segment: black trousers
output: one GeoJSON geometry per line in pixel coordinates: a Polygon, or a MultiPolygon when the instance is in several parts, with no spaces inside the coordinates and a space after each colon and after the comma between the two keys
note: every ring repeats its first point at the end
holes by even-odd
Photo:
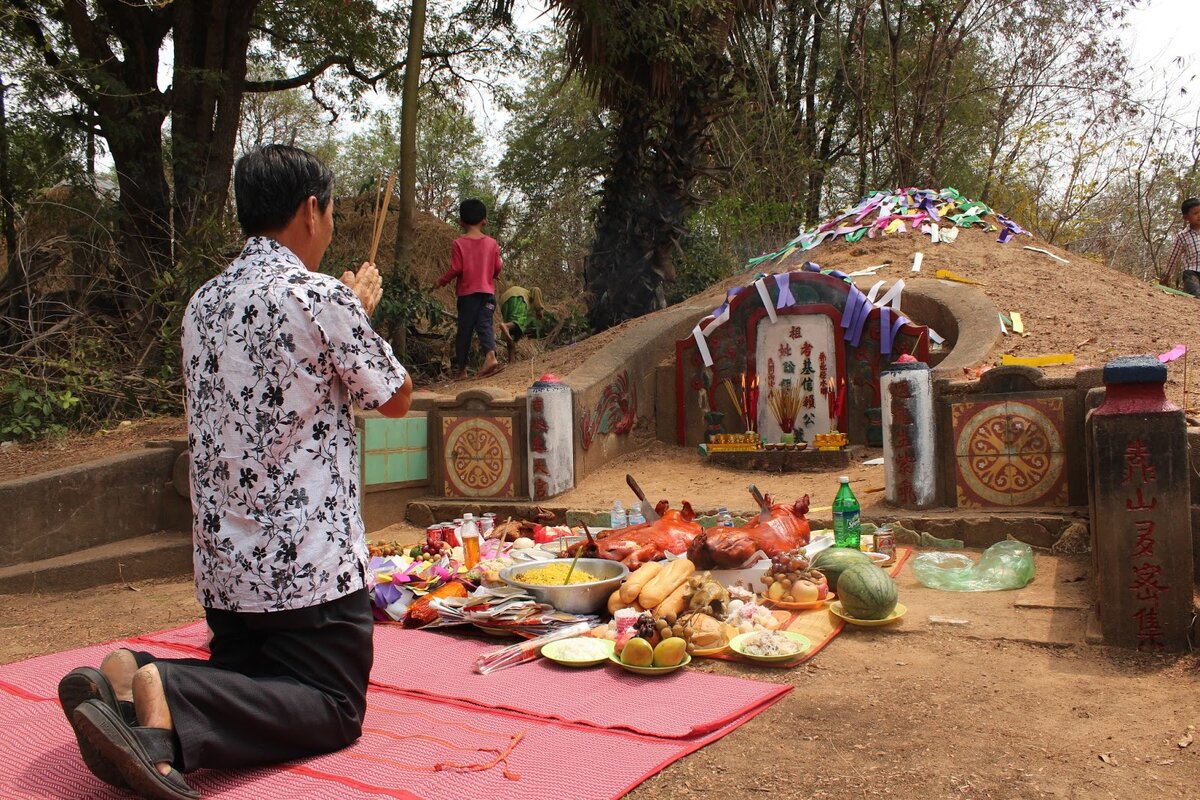
{"type": "Polygon", "coordinates": [[[341,749],[359,739],[366,705],[366,691],[373,658],[373,618],[367,589],[310,608],[262,613],[244,613],[206,609],[206,617],[213,634],[210,659],[158,659],[147,653],[134,653],[140,666],[153,662],[159,669],[176,733],[179,757],[175,766],[185,773],[202,768],[238,768],[277,763],[341,749]]]}
{"type": "Polygon", "coordinates": [[[460,370],[466,368],[473,333],[477,333],[484,354],[495,351],[494,330],[495,296],[491,293],[475,293],[457,297],[457,329],[455,353],[455,367],[460,370]]]}

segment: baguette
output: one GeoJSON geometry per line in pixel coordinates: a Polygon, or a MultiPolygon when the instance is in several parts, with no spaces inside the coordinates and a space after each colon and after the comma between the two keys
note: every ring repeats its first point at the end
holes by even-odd
{"type": "Polygon", "coordinates": [[[657,606],[681,584],[687,581],[695,570],[695,565],[688,559],[682,558],[673,561],[660,571],[643,589],[637,600],[644,608],[653,608],[657,606]]]}
{"type": "Polygon", "coordinates": [[[607,604],[607,610],[610,615],[614,615],[620,608],[624,607],[621,598],[621,590],[619,588],[611,594],[607,604]]]}
{"type": "Polygon", "coordinates": [[[615,615],[616,612],[624,608],[631,608],[640,613],[645,610],[636,600],[631,603],[622,602],[620,595],[620,590],[619,588],[610,595],[607,606],[610,615],[615,615]]]}
{"type": "Polygon", "coordinates": [[[644,587],[662,570],[664,565],[659,562],[649,562],[642,565],[627,578],[620,588],[621,603],[628,604],[636,601],[644,587]]]}
{"type": "Polygon", "coordinates": [[[660,603],[653,609],[653,613],[656,618],[662,618],[672,615],[679,616],[687,606],[689,584],[686,579],[677,587],[660,603]]]}

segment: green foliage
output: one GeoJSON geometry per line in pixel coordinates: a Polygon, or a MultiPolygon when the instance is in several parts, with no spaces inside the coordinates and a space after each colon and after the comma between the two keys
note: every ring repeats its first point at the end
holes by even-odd
{"type": "MultiPolygon", "coordinates": [[[[460,102],[426,92],[420,105],[418,121],[416,208],[434,215],[448,222],[456,223],[458,203],[465,197],[482,197],[489,208],[489,226],[494,226],[495,190],[489,179],[485,142],[471,115],[460,102]]],[[[380,172],[398,170],[400,162],[400,109],[397,105],[373,113],[363,127],[345,138],[330,165],[344,191],[355,194],[373,190],[380,172]]]]}
{"type": "Polygon", "coordinates": [[[372,324],[385,338],[394,339],[402,328],[422,328],[429,330],[440,328],[445,320],[444,309],[434,297],[424,291],[410,275],[390,273],[383,276],[383,294],[372,318],[372,324]]]}
{"type": "Polygon", "coordinates": [[[23,440],[63,434],[78,417],[80,398],[70,389],[31,388],[24,378],[15,378],[0,387],[0,440],[23,440]]]}
{"type": "Polygon", "coordinates": [[[512,115],[506,127],[505,149],[496,171],[496,180],[513,194],[502,244],[506,251],[505,278],[524,286],[539,286],[550,304],[563,304],[577,299],[583,289],[583,265],[591,235],[599,185],[606,160],[605,147],[608,133],[603,113],[594,97],[585,90],[578,75],[568,73],[560,45],[543,48],[535,65],[524,74],[524,90],[506,106],[512,115]]]}
{"type": "Polygon", "coordinates": [[[669,285],[667,299],[669,304],[681,302],[738,272],[742,262],[735,259],[727,248],[723,248],[717,229],[705,221],[710,209],[705,209],[693,217],[688,232],[681,241],[682,255],[675,259],[676,279],[669,285]]]}

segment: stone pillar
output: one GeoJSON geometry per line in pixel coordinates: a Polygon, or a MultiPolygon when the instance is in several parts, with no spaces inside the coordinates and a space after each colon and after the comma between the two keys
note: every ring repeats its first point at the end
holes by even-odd
{"type": "Polygon", "coordinates": [[[1105,400],[1088,418],[1089,482],[1100,629],[1107,644],[1156,651],[1186,651],[1193,604],[1192,545],[1184,411],[1167,400],[1164,389],[1168,368],[1151,356],[1117,357],[1104,367],[1105,400]]]}
{"type": "Polygon", "coordinates": [[[553,374],[545,374],[527,392],[529,443],[529,485],[533,500],[542,500],[558,495],[574,486],[573,407],[571,389],[553,374]]]}
{"type": "Polygon", "coordinates": [[[928,365],[917,361],[910,356],[903,356],[880,374],[886,499],[891,504],[908,508],[925,508],[936,504],[937,480],[935,466],[935,436],[933,408],[932,376],[928,365]]]}

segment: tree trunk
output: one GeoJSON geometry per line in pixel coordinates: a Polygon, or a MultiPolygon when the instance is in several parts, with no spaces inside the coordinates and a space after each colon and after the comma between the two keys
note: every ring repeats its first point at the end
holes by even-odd
{"type": "Polygon", "coordinates": [[[0,225],[3,229],[6,259],[7,275],[11,280],[16,258],[16,236],[14,194],[10,169],[5,98],[8,85],[0,81],[0,225]]]}
{"type": "Polygon", "coordinates": [[[17,256],[14,197],[10,168],[5,97],[8,85],[0,81],[0,219],[2,223],[5,248],[6,268],[4,279],[0,284],[0,299],[7,299],[7,303],[0,305],[2,316],[0,320],[0,347],[16,344],[20,338],[18,328],[10,322],[23,316],[29,302],[27,277],[17,256]]]}
{"type": "Polygon", "coordinates": [[[222,215],[227,201],[247,71],[247,54],[251,25],[259,0],[178,0],[175,5],[173,82],[172,87],[172,172],[175,194],[175,221],[183,259],[212,249],[206,246],[214,237],[216,220],[222,215]]]}
{"type": "Polygon", "coordinates": [[[585,266],[585,282],[590,295],[588,317],[593,329],[602,330],[665,305],[664,284],[675,279],[673,260],[690,214],[700,201],[691,189],[701,172],[710,142],[708,131],[717,112],[719,64],[673,95],[671,108],[656,112],[636,100],[625,103],[618,115],[620,122],[612,144],[614,162],[603,186],[595,238],[585,266]]]}
{"type": "Polygon", "coordinates": [[[401,155],[399,167],[399,206],[397,212],[397,227],[394,248],[394,274],[401,277],[407,275],[411,267],[413,248],[416,189],[416,145],[421,63],[425,26],[426,0],[413,0],[403,90],[401,117],[401,155]]]}

